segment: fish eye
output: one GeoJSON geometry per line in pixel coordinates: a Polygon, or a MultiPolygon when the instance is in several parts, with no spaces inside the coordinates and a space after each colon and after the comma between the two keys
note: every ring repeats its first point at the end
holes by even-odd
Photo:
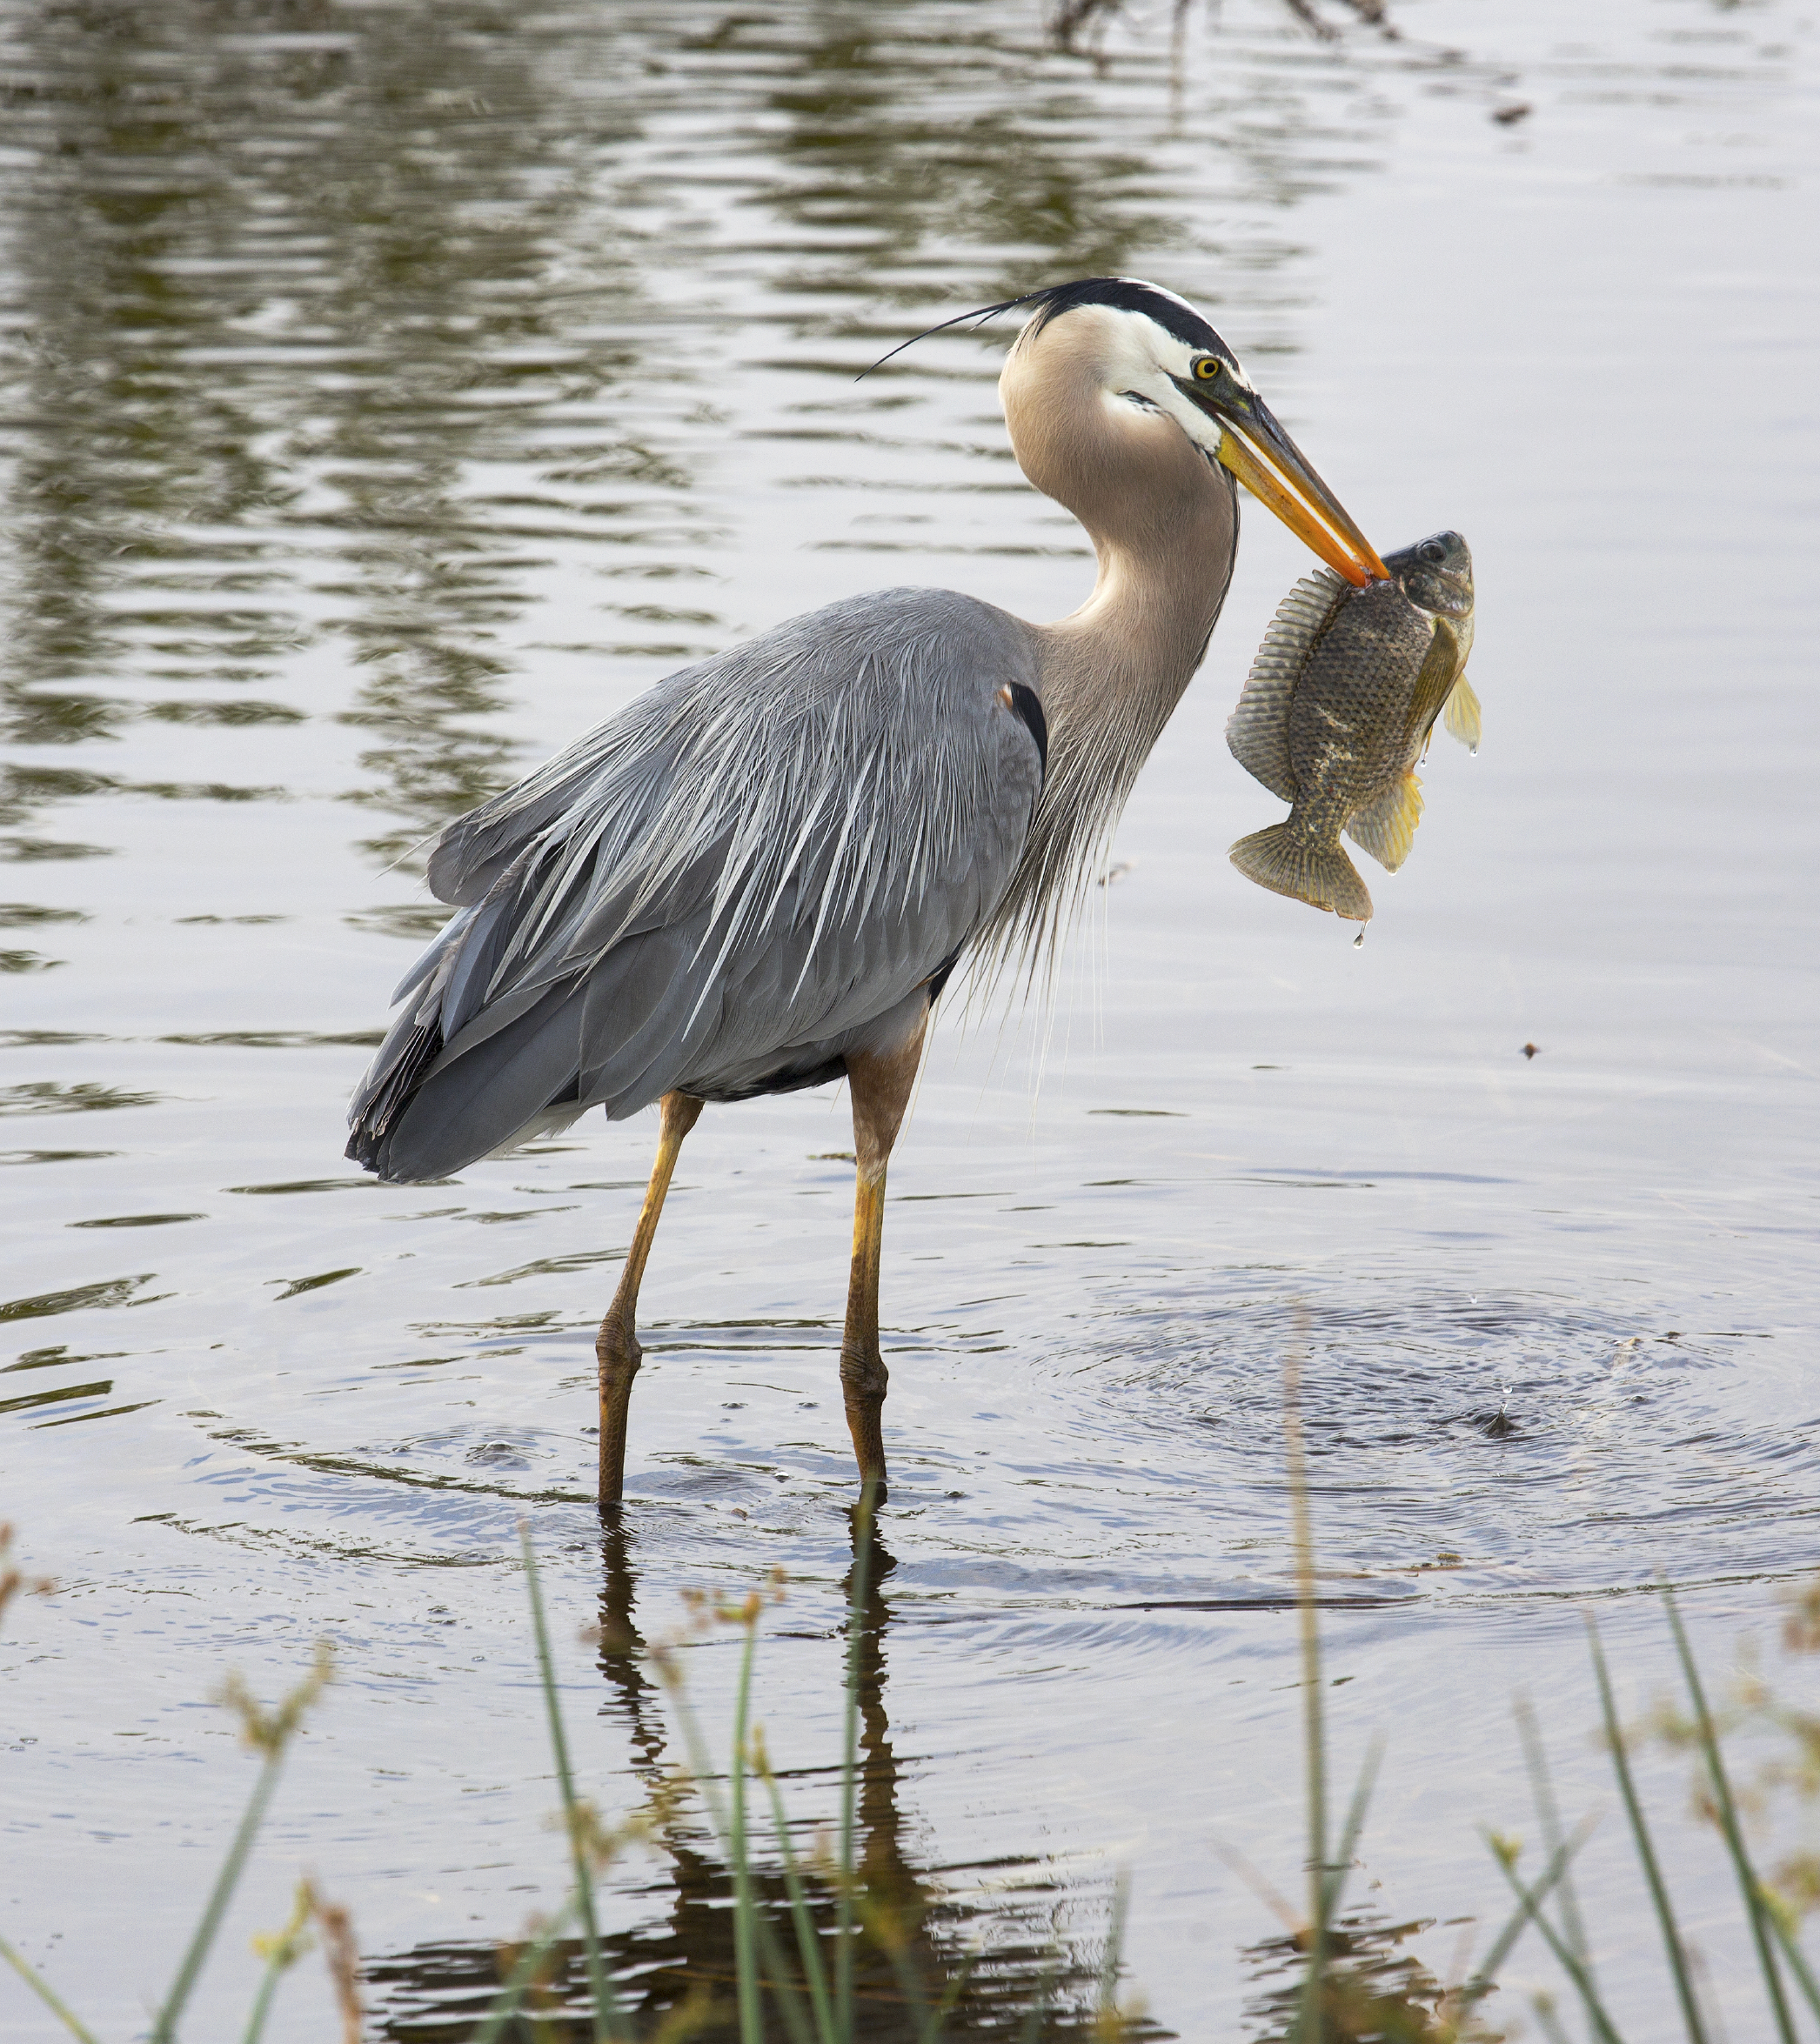
{"type": "Polygon", "coordinates": [[[1432,540],[1422,544],[1417,550],[1420,558],[1430,564],[1439,565],[1445,562],[1446,550],[1440,542],[1432,540]]]}
{"type": "Polygon", "coordinates": [[[1198,380],[1211,381],[1218,377],[1223,365],[1217,357],[1203,357],[1194,363],[1194,375],[1198,380]]]}

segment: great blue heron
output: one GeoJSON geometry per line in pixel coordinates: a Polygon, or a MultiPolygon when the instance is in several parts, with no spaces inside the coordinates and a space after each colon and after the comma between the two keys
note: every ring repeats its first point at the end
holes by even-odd
{"type": "Polygon", "coordinates": [[[432,1179],[599,1105],[615,1120],[659,1102],[661,1136],[646,1197],[599,1337],[599,1500],[605,1513],[621,1497],[639,1289],[680,1146],[706,1104],[848,1079],[857,1157],[854,1236],[840,1378],[860,1476],[885,1484],[878,1291],[886,1167],[917,1072],[931,1008],[964,954],[1034,972],[1075,909],[1141,765],[1204,653],[1231,578],[1241,482],[1355,586],[1388,573],[1356,525],[1277,422],[1220,334],[1181,297],[1136,279],[1096,278],[1047,289],[981,312],[1031,307],[999,384],[1013,448],[1027,479],[1075,514],[1095,544],[1099,577],[1086,604],[1057,624],[1036,626],[958,592],[903,588],[840,601],[667,678],[533,774],[446,828],[429,859],[431,888],[458,910],[393,997],[405,1004],[353,1101],[349,1155],[389,1180],[432,1179]]]}

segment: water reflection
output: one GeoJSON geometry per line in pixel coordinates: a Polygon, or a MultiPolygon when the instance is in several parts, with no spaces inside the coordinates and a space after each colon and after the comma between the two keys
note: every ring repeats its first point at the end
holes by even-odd
{"type": "MultiPolygon", "coordinates": [[[[778,211],[805,236],[839,240],[823,261],[800,256],[786,286],[847,304],[850,320],[862,284],[890,280],[897,267],[968,243],[1018,251],[1013,262],[993,272],[981,295],[988,300],[1030,289],[1034,279],[1121,273],[1178,238],[1178,221],[1144,198],[1150,167],[1122,133],[1109,137],[1070,80],[1041,77],[1021,54],[980,38],[930,39],[913,10],[839,7],[815,10],[813,32],[782,43],[792,61],[787,81],[768,94],[769,106],[785,118],[773,144],[785,181],[778,211]],[[1024,92],[1004,90],[1017,70],[1026,73],[1024,92]]],[[[900,297],[920,312],[929,303],[926,283],[907,284],[900,297]]]]}
{"type": "MultiPolygon", "coordinates": [[[[360,678],[344,718],[369,732],[358,798],[404,818],[371,848],[385,857],[508,778],[511,741],[474,723],[502,710],[498,630],[530,602],[551,544],[583,537],[571,484],[599,476],[613,436],[573,430],[637,360],[635,343],[594,333],[540,286],[559,259],[573,287],[609,288],[622,316],[639,297],[608,231],[575,232],[587,189],[580,154],[627,131],[625,112],[595,101],[569,136],[541,117],[570,27],[528,34],[518,16],[484,5],[273,6],[251,24],[238,6],[40,10],[21,31],[15,135],[30,144],[8,309],[29,337],[20,366],[24,431],[10,499],[16,589],[5,671],[12,738],[33,745],[114,737],[139,708],[169,723],[238,725],[297,722],[303,711],[244,691],[311,684],[315,644],[360,678]],[[123,692],[143,680],[212,692],[141,703],[123,692]],[[497,480],[530,458],[544,464],[545,490],[497,480]]],[[[686,489],[687,473],[622,448],[645,488],[686,489]]],[[[16,791],[43,800],[91,792],[39,772],[16,791]]]]}
{"type": "MultiPolygon", "coordinates": [[[[1321,2035],[1329,2044],[1455,2044],[1460,2012],[1448,2004],[1448,1985],[1436,1978],[1408,1947],[1410,1940],[1434,1928],[1434,1919],[1393,1921],[1376,1910],[1347,1911],[1329,1930],[1332,1969],[1323,2001],[1321,2035]]],[[[1306,1940],[1289,1932],[1248,1947],[1243,1955],[1257,1993],[1247,2008],[1248,2026],[1259,2044],[1291,2044],[1302,2034],[1306,1940]]],[[[1495,2035],[1474,2027],[1465,2036],[1495,2044],[1495,2035]]],[[[1471,1946],[1462,1941],[1458,1954],[1462,1960],[1471,1946]]]]}
{"type": "MultiPolygon", "coordinates": [[[[238,379],[197,372],[194,357],[232,348],[235,325],[261,297],[251,266],[231,259],[250,230],[258,191],[236,151],[211,150],[236,64],[211,49],[205,10],[153,5],[124,12],[65,6],[37,10],[21,24],[16,55],[24,75],[11,94],[14,140],[30,144],[27,187],[17,206],[10,310],[27,336],[21,373],[28,425],[12,492],[16,587],[6,669],[12,685],[89,680],[137,651],[150,673],[217,678],[225,666],[251,679],[268,673],[288,620],[262,598],[283,579],[257,538],[232,533],[269,504],[275,478],[238,379]],[[205,551],[197,534],[215,528],[205,551]]],[[[75,691],[14,700],[28,742],[106,735],[129,713],[125,705],[75,691]]]]}
{"type": "MultiPolygon", "coordinates": [[[[1104,1953],[1061,1931],[1056,1918],[1065,1891],[1077,1910],[1081,1894],[1034,1859],[1007,1859],[975,1866],[936,1863],[917,1851],[918,1825],[907,1816],[886,1698],[893,1554],[870,1532],[857,1656],[860,1744],[855,1867],[866,1896],[862,1914],[899,1946],[894,1962],[876,1936],[864,1941],[854,1979],[860,2035],[887,2044],[924,2037],[930,2010],[953,1997],[945,2036],[1068,2039],[1103,2035],[1094,2013],[1104,1953]]],[[[638,2034],[646,2035],[693,1994],[711,1996],[713,2012],[693,2036],[736,2039],[731,1874],[697,1814],[686,1805],[659,1829],[653,1845],[666,1863],[663,1878],[631,1893],[655,1907],[636,1928],[605,1939],[607,1961],[638,2034]]],[[[490,1941],[427,1944],[363,1961],[381,2036],[405,2044],[438,2044],[467,2036],[505,1969],[498,1944],[490,1941]]],[[[629,1729],[636,1773],[654,1787],[675,1761],[670,1724],[637,1621],[636,1539],[621,1526],[604,1533],[599,1667],[609,1689],[610,1709],[629,1729]]],[[[585,2038],[585,1961],[579,1940],[568,1941],[549,1969],[538,2019],[562,2036],[585,2038]]],[[[783,1878],[773,1856],[759,1871],[759,1892],[785,1950],[795,1951],[783,1878]]],[[[813,1918],[824,1940],[833,1936],[838,1907],[829,1881],[806,1873],[813,1918]]],[[[793,1817],[798,1860],[812,1860],[819,1842],[810,1823],[793,1817]]],[[[837,1774],[835,1768],[780,1773],[786,1807],[794,1787],[837,1774]]],[[[1121,2033],[1133,2040],[1174,2034],[1141,2020],[1121,2033]]],[[[511,2035],[532,2036],[529,2020],[511,2035]]],[[[852,1598],[852,1566],[841,1587],[852,1598]]]]}

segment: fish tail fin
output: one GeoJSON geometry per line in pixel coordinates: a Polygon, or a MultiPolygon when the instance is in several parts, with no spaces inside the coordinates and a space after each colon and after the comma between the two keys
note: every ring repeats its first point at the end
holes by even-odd
{"type": "Polygon", "coordinates": [[[1230,847],[1229,858],[1241,872],[1261,886],[1361,923],[1368,921],[1374,913],[1370,894],[1345,852],[1337,843],[1322,843],[1285,821],[1245,837],[1230,847]]]}

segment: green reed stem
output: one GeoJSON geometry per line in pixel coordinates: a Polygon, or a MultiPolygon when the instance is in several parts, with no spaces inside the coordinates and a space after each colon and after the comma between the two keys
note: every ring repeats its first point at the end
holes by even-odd
{"type": "Polygon", "coordinates": [[[1383,1755],[1385,1741],[1381,1733],[1372,1737],[1336,1847],[1334,1861],[1327,1875],[1323,1900],[1325,1921],[1331,1923],[1337,1913],[1342,1893],[1357,1847],[1383,1755]]]}
{"type": "Polygon", "coordinates": [[[756,1909],[746,1830],[746,1780],[751,1686],[757,1629],[756,1610],[745,1620],[745,1637],[736,1700],[732,1751],[730,1839],[734,1886],[734,1935],[736,1983],[741,2044],[763,2044],[764,2027],[755,1947],[756,1909]]]}
{"type": "Polygon", "coordinates": [[[956,2007],[979,1962],[978,1957],[969,1957],[955,1972],[949,1981],[939,2002],[929,2009],[919,2038],[919,2044],[939,2044],[946,2030],[947,2019],[956,2007]]]}
{"type": "Polygon", "coordinates": [[[577,1914],[577,1899],[572,1894],[536,1940],[522,1950],[483,2022],[473,2036],[472,2044],[497,2044],[515,2016],[542,1967],[577,1914]]]}
{"type": "Polygon", "coordinates": [[[1061,1969],[1061,1959],[1053,1956],[1040,1977],[1036,1999],[1026,2014],[1025,2021],[1020,2028],[1019,2044],[1040,2044],[1041,2028],[1053,2004],[1061,1969]]]}
{"type": "Polygon", "coordinates": [[[1555,2015],[1552,2003],[1547,1997],[1537,1995],[1532,1999],[1531,2007],[1548,2044],[1572,2044],[1568,2034],[1555,2015]]]}
{"type": "Polygon", "coordinates": [[[1526,1920],[1534,1925],[1580,1996],[1587,2018],[1602,2044],[1623,2044],[1605,2010],[1589,1974],[1542,1911],[1542,1895],[1522,1882],[1509,1856],[1488,1839],[1493,1855],[1517,1897],[1526,1920]]]}
{"type": "MultiPolygon", "coordinates": [[[[1532,1704],[1526,1696],[1517,1697],[1515,1710],[1534,1804],[1545,1851],[1552,1856],[1560,1846],[1563,1835],[1540,1727],[1532,1704]]],[[[1559,1887],[1559,1907],[1563,1938],[1590,1979],[1595,1977],[1589,1947],[1569,1872],[1564,1868],[1559,1887]]]]}
{"type": "Polygon", "coordinates": [[[306,1880],[299,1882],[291,1917],[284,1929],[271,1939],[266,1963],[243,2037],[242,2044],[260,2044],[280,1979],[304,1952],[304,1932],[312,1914],[316,1900],[311,1885],[306,1880]]]}
{"type": "Polygon", "coordinates": [[[243,2044],[260,2044],[278,1983],[289,1963],[283,1956],[275,1953],[269,1960],[264,1971],[243,2038],[243,2044]]]}
{"type": "Polygon", "coordinates": [[[1768,1894],[1763,1894],[1763,1905],[1768,1914],[1772,1932],[1813,2014],[1820,2018],[1820,1987],[1798,1944],[1792,1921],[1768,1894]]]}
{"type": "Polygon", "coordinates": [[[1314,1553],[1300,1404],[1301,1356],[1299,1349],[1291,1352],[1284,1365],[1284,1425],[1290,1493],[1304,1713],[1305,1783],[1308,1830],[1308,1970],[1295,2031],[1301,2044],[1322,2044],[1325,2029],[1324,1996],[1328,1936],[1328,1879],[1326,1773],[1318,1618],[1315,1600],[1314,1553]]]}
{"type": "Polygon", "coordinates": [[[841,1799],[839,1847],[840,1878],[837,1899],[837,1940],[835,1960],[835,2018],[838,2035],[844,2041],[853,2035],[853,1900],[856,1843],[860,1661],[862,1631],[865,1620],[877,1482],[870,1477],[864,1482],[854,1520],[854,1560],[851,1576],[846,1660],[841,1799]]]}
{"type": "Polygon", "coordinates": [[[924,1979],[911,1952],[902,1918],[893,1906],[880,1903],[862,1890],[855,1896],[862,1927],[889,1961],[906,2007],[920,2036],[926,2034],[937,2012],[930,2004],[924,1979]]]}
{"type": "Polygon", "coordinates": [[[174,2044],[177,2023],[215,1939],[276,1787],[284,1753],[282,1742],[266,1752],[251,1797],[171,1988],[154,2021],[150,2044],[174,2044]]]}
{"type": "Polygon", "coordinates": [[[520,1543],[532,1609],[539,1677],[569,1841],[577,1909],[580,1919],[591,1997],[592,2026],[595,2044],[621,2044],[626,2034],[603,1961],[594,1900],[594,1886],[559,1699],[539,1577],[527,1520],[519,1522],[520,1543]]]}
{"type": "Polygon", "coordinates": [[[1120,2027],[1117,1995],[1128,1914],[1130,1880],[1128,1872],[1121,1871],[1116,1880],[1100,1985],[1099,2002],[1095,2034],[1109,2039],[1117,2037],[1120,2027]]]}
{"type": "Polygon", "coordinates": [[[1722,1832],[1739,1883],[1763,1977],[1765,1989],[1783,2044],[1796,2044],[1796,2035],[1766,1922],[1769,1913],[1762,1898],[1761,1885],[1749,1858],[1710,1713],[1673,1593],[1664,1587],[1664,1601],[1685,1682],[1694,1706],[1700,1743],[1719,1812],[1722,1832]]]}
{"type": "Polygon", "coordinates": [[[767,1760],[761,1753],[755,1757],[755,1767],[766,1789],[780,1852],[786,1892],[819,2044],[837,2044],[834,2017],[819,1943],[789,1833],[781,1794],[767,1760]]]}
{"type": "MultiPolygon", "coordinates": [[[[1530,1920],[1529,1903],[1522,1901],[1494,1940],[1483,1961],[1462,1986],[1455,1998],[1462,2010],[1485,1997],[1495,1986],[1495,1975],[1530,1920]]],[[[1557,1884],[1571,1857],[1583,1840],[1583,1834],[1562,1843],[1549,1860],[1530,1894],[1538,1907],[1557,1884]]]]}
{"type": "Polygon", "coordinates": [[[99,2044],[95,2035],[69,2008],[45,1980],[9,1941],[0,1938],[0,1954],[81,2044],[99,2044]]]}
{"type": "Polygon", "coordinates": [[[1707,2044],[1707,2034],[1690,1974],[1685,1950],[1629,1763],[1627,1746],[1618,1718],[1595,1619],[1589,1612],[1583,1614],[1599,1693],[1606,1737],[1631,1834],[1646,1880],[1675,1984],[1690,2044],[1707,2044]]]}
{"type": "MultiPolygon", "coordinates": [[[[657,1663],[673,1706],[689,1758],[691,1779],[699,1792],[718,1844],[731,1866],[733,1862],[730,1814],[714,1787],[715,1770],[699,1724],[673,1660],[657,1663]]],[[[787,1973],[783,1953],[765,1913],[754,1910],[753,1924],[760,1967],[774,1984],[774,2000],[790,2033],[793,2044],[815,2044],[795,1996],[787,1991],[787,1973]]]]}

